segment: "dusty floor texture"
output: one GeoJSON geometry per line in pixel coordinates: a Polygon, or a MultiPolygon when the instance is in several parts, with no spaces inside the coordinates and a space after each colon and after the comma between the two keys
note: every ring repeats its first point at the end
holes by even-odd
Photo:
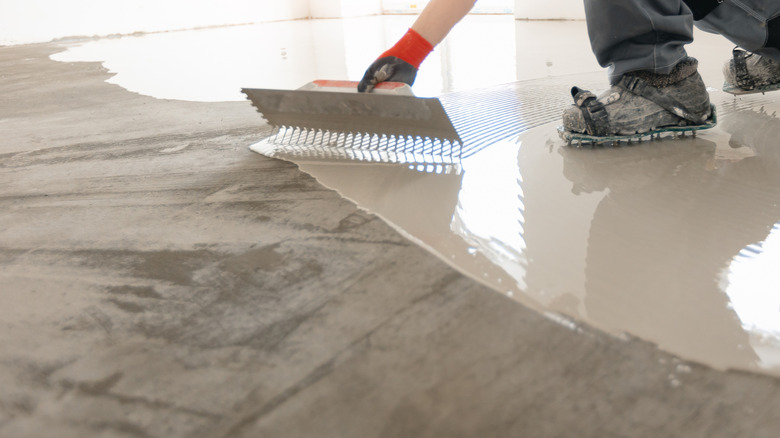
{"type": "Polygon", "coordinates": [[[246,148],[267,130],[248,102],[209,104],[154,100],[102,82],[109,76],[99,64],[51,62],[47,57],[61,48],[50,44],[0,48],[0,290],[0,435],[8,437],[459,437],[488,436],[565,437],[776,437],[780,426],[780,385],[776,379],[744,373],[723,372],[680,361],[641,341],[615,339],[584,327],[573,330],[529,310],[463,276],[289,164],[252,153],[246,148]]]}

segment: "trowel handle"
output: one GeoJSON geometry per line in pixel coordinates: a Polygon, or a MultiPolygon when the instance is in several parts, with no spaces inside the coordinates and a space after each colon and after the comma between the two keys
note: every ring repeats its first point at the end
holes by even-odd
{"type": "MultiPolygon", "coordinates": [[[[314,80],[314,81],[300,88],[301,90],[322,91],[331,91],[352,93],[357,92],[358,81],[332,80],[314,80]]],[[[383,94],[405,95],[414,96],[411,88],[408,84],[400,82],[382,82],[377,84],[373,91],[374,93],[383,94]]]]}

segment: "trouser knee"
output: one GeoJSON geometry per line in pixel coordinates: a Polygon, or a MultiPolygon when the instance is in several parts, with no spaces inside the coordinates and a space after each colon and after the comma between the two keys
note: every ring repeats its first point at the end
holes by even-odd
{"type": "Polygon", "coordinates": [[[705,31],[720,34],[739,46],[747,50],[775,57],[780,57],[780,2],[772,0],[683,0],[693,13],[696,26],[705,31]]]}

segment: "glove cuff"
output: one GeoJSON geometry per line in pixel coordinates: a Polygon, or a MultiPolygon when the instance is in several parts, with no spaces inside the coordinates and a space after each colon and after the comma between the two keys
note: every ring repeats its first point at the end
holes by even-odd
{"type": "Polygon", "coordinates": [[[404,36],[391,48],[382,54],[379,58],[393,56],[401,59],[418,69],[420,65],[423,61],[433,49],[433,45],[430,43],[414,30],[410,28],[404,36]]]}

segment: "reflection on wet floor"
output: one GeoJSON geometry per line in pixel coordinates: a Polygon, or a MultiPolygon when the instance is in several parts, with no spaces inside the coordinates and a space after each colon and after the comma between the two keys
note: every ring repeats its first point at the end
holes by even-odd
{"type": "MultiPolygon", "coordinates": [[[[700,68],[719,110],[720,125],[694,138],[660,140],[624,147],[569,148],[558,137],[555,129],[572,84],[599,90],[605,83],[587,48],[584,23],[528,23],[484,17],[461,26],[427,63],[414,90],[419,96],[457,91],[440,97],[464,141],[462,150],[445,160],[440,156],[396,155],[394,159],[366,148],[339,154],[302,150],[285,156],[324,184],[378,215],[410,238],[463,272],[522,303],[550,315],[561,315],[615,333],[639,337],[682,357],[722,368],[734,368],[780,375],[780,252],[780,152],[778,148],[780,95],[733,97],[719,91],[721,62],[729,56],[731,45],[718,37],[699,34],[690,52],[700,58],[700,68]],[[473,64],[475,45],[458,44],[468,32],[488,28],[512,44],[496,47],[494,55],[473,64]],[[532,35],[557,31],[562,37],[534,46],[532,35]],[[502,86],[491,85],[535,78],[502,86]]],[[[63,60],[101,60],[118,75],[113,80],[132,90],[159,97],[210,100],[237,99],[240,86],[293,89],[317,77],[358,79],[369,60],[409,25],[406,16],[379,19],[302,22],[204,31],[91,42],[54,57],[63,60]],[[121,56],[155,45],[169,49],[167,55],[147,55],[163,63],[149,72],[133,72],[134,65],[120,63],[121,56]],[[204,43],[208,54],[216,47],[241,46],[222,67],[196,50],[169,60],[177,47],[193,47],[204,43]],[[271,39],[275,57],[257,45],[257,53],[247,53],[248,42],[271,39]],[[340,29],[335,40],[313,38],[325,29],[340,29]],[[166,86],[186,76],[180,88],[166,86]],[[367,25],[380,29],[363,35],[367,25]],[[197,90],[212,90],[199,97],[197,90]],[[213,84],[230,84],[224,90],[213,84]]]]}
{"type": "Polygon", "coordinates": [[[778,107],[770,97],[754,96],[736,100],[717,91],[712,96],[721,109],[722,126],[696,138],[659,140],[629,147],[581,149],[567,147],[555,134],[555,121],[524,132],[518,138],[494,144],[462,160],[462,175],[423,174],[402,167],[375,165],[355,166],[302,162],[302,169],[360,205],[378,214],[410,237],[471,276],[533,308],[583,321],[615,334],[626,333],[650,341],[682,357],[719,367],[758,371],[780,375],[780,331],[777,324],[780,308],[780,275],[773,267],[780,265],[780,154],[773,140],[780,132],[780,120],[771,113],[778,107]]]}

